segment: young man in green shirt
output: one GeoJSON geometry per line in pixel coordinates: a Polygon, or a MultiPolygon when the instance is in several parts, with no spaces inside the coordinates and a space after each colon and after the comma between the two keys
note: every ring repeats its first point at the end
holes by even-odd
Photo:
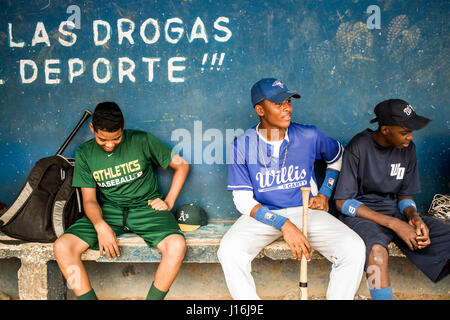
{"type": "Polygon", "coordinates": [[[73,186],[82,188],[83,206],[86,216],[74,223],[54,244],[54,251],[57,262],[65,278],[73,280],[74,270],[77,277],[73,283],[69,283],[78,299],[97,299],[81,260],[81,254],[90,247],[99,250],[101,255],[105,255],[109,258],[117,258],[120,254],[116,237],[126,232],[133,232],[142,237],[150,248],[156,246],[161,253],[162,257],[146,299],[164,299],[180,269],[186,248],[184,237],[171,210],[189,172],[189,164],[178,154],[172,154],[172,149],[148,132],[124,129],[124,118],[118,105],[112,102],[104,102],[97,105],[90,126],[94,138],[84,143],[77,149],[73,182],[73,186]],[[159,191],[153,165],[165,168],[170,167],[174,172],[171,186],[166,197],[159,191]]]}

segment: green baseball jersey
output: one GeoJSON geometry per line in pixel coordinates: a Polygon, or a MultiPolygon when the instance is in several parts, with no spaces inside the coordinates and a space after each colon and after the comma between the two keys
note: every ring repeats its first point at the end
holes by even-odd
{"type": "Polygon", "coordinates": [[[112,152],[107,152],[96,143],[95,139],[90,140],[79,146],[76,152],[74,173],[72,186],[86,188],[99,188],[101,196],[100,200],[121,207],[134,207],[146,205],[149,199],[162,198],[162,194],[159,190],[153,166],[157,165],[165,169],[171,161],[172,155],[172,149],[150,133],[136,130],[124,130],[122,140],[112,152]]]}

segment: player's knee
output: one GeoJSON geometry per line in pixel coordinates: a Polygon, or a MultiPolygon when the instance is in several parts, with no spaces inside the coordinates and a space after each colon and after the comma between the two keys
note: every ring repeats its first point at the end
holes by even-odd
{"type": "Polygon", "coordinates": [[[366,258],[366,247],[364,241],[358,236],[356,236],[353,241],[352,248],[354,252],[353,255],[354,260],[357,261],[363,265],[364,265],[366,258]]]}
{"type": "Polygon", "coordinates": [[[341,240],[341,246],[342,250],[340,250],[341,254],[341,260],[344,262],[354,264],[363,265],[365,261],[366,247],[364,242],[355,232],[350,232],[344,236],[341,240]]]}
{"type": "Polygon", "coordinates": [[[57,259],[61,258],[65,256],[70,256],[78,254],[81,254],[81,252],[78,252],[77,247],[74,241],[67,236],[63,235],[54,242],[53,246],[54,254],[56,258],[57,259]]]}
{"type": "Polygon", "coordinates": [[[173,239],[172,245],[174,252],[176,252],[179,256],[183,256],[184,257],[186,250],[186,242],[184,237],[182,236],[178,236],[173,239]]]}
{"type": "Polygon", "coordinates": [[[64,240],[60,236],[53,244],[53,248],[54,254],[57,260],[61,255],[62,255],[65,250],[66,247],[64,243],[64,240]]]}
{"type": "Polygon", "coordinates": [[[243,256],[245,257],[247,256],[242,249],[242,246],[239,240],[234,239],[231,237],[225,237],[221,241],[217,254],[218,259],[221,264],[226,263],[240,263],[243,256]]]}
{"type": "Polygon", "coordinates": [[[232,257],[232,246],[229,241],[228,242],[226,238],[223,238],[220,243],[219,250],[218,248],[217,255],[218,259],[220,263],[222,263],[232,257]]]}
{"type": "Polygon", "coordinates": [[[369,259],[370,264],[373,264],[381,266],[382,265],[387,265],[389,256],[388,257],[388,252],[386,248],[383,246],[379,244],[374,244],[370,250],[369,259]]]}
{"type": "Polygon", "coordinates": [[[184,237],[180,235],[173,235],[166,238],[166,240],[165,244],[161,249],[161,253],[164,255],[168,255],[174,257],[178,257],[182,259],[184,257],[186,250],[186,242],[184,237]]]}

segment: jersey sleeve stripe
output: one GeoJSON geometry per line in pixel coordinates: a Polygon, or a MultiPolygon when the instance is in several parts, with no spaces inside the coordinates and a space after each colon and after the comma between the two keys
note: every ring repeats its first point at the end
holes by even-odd
{"type": "Polygon", "coordinates": [[[339,148],[337,155],[331,160],[330,161],[326,161],[327,164],[331,164],[337,161],[342,157],[343,149],[343,148],[339,141],[337,141],[339,148]]]}
{"type": "Polygon", "coordinates": [[[226,187],[229,189],[246,189],[253,190],[253,187],[244,185],[239,185],[235,186],[229,185],[226,187]]]}

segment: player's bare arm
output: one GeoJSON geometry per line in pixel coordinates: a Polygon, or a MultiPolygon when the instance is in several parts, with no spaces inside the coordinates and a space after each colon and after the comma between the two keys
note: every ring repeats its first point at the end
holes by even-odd
{"type": "MultiPolygon", "coordinates": [[[[410,225],[415,228],[416,235],[416,240],[418,245],[418,249],[422,249],[429,245],[431,242],[429,235],[429,229],[423,221],[415,208],[411,206],[404,208],[404,213],[408,220],[410,225]]],[[[406,199],[413,200],[412,196],[398,196],[398,201],[406,199]]]]}
{"type": "Polygon", "coordinates": [[[174,170],[171,186],[167,195],[165,199],[163,200],[159,198],[148,200],[148,205],[154,209],[159,211],[164,210],[171,210],[183,186],[189,172],[189,163],[183,158],[176,153],[169,164],[169,167],[174,170]]]}
{"type": "MultiPolygon", "coordinates": [[[[301,260],[303,252],[307,260],[310,261],[310,254],[312,250],[311,246],[308,241],[304,235],[290,220],[286,220],[281,229],[282,234],[285,241],[290,248],[293,259],[301,260]]],[[[253,208],[250,213],[250,217],[254,217],[255,213],[263,206],[260,204],[256,204],[253,208]]]]}
{"type": "MultiPolygon", "coordinates": [[[[392,230],[406,243],[411,250],[418,249],[418,244],[417,244],[415,228],[409,224],[397,218],[382,214],[375,211],[369,208],[364,205],[360,205],[356,212],[356,216],[362,218],[372,221],[376,223],[392,230]]],[[[341,211],[343,205],[346,200],[344,199],[336,199],[336,206],[339,211],[341,211]]]]}
{"type": "Polygon", "coordinates": [[[117,241],[116,235],[109,225],[103,220],[101,207],[98,203],[96,195],[96,188],[81,188],[83,200],[83,206],[86,216],[90,219],[96,231],[98,236],[99,246],[100,255],[106,254],[108,259],[113,258],[117,258],[120,254],[118,246],[117,241]]]}

